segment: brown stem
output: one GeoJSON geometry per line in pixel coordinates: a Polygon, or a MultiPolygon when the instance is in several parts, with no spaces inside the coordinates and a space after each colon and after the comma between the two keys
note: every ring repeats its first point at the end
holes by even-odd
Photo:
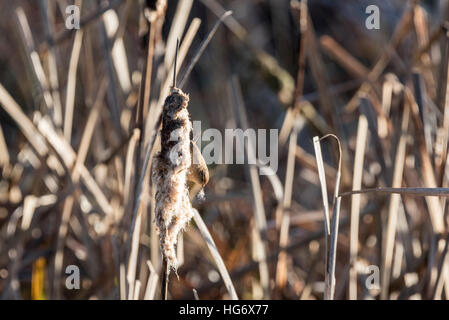
{"type": "Polygon", "coordinates": [[[169,266],[165,257],[163,259],[163,263],[162,267],[163,273],[161,279],[161,300],[169,300],[167,299],[168,295],[168,291],[169,273],[169,266]]]}

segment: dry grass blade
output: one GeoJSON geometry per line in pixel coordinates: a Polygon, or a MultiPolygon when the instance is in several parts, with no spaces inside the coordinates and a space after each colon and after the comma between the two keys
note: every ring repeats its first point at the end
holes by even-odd
{"type": "Polygon", "coordinates": [[[181,78],[180,77],[179,88],[183,88],[184,85],[193,68],[196,64],[209,43],[212,39],[221,23],[229,16],[232,14],[232,11],[226,11],[215,24],[214,26],[200,45],[199,49],[198,50],[190,63],[187,68],[185,72],[181,78]]]}
{"type": "Polygon", "coordinates": [[[194,220],[201,234],[207,245],[219,271],[223,280],[227,290],[232,300],[238,300],[238,297],[236,293],[235,289],[228,272],[224,263],[217,249],[212,237],[209,232],[205,224],[197,210],[193,208],[194,216],[194,220]]]}
{"type": "MultiPolygon", "coordinates": [[[[247,37],[248,33],[245,29],[235,18],[231,16],[230,18],[224,21],[224,23],[241,41],[245,41],[247,37]]],[[[222,5],[216,0],[201,0],[202,3],[207,7],[218,17],[222,16],[226,11],[222,5]]]]}

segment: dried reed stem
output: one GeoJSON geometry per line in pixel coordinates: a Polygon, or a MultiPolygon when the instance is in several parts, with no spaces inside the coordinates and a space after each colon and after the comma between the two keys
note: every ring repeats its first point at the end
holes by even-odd
{"type": "MultiPolygon", "coordinates": [[[[392,194],[390,200],[389,210],[384,248],[384,258],[382,262],[382,276],[381,295],[381,299],[387,299],[390,280],[390,276],[394,244],[395,240],[396,228],[399,207],[401,197],[397,194],[392,194]]],[[[405,106],[403,116],[401,129],[402,131],[398,144],[394,168],[392,187],[396,188],[401,186],[405,160],[406,152],[407,133],[409,118],[409,108],[405,106]]]]}
{"type": "MultiPolygon", "coordinates": [[[[248,168],[254,202],[254,217],[256,230],[254,230],[254,251],[259,265],[260,279],[265,297],[269,298],[269,272],[266,260],[267,253],[266,240],[266,226],[267,224],[261,188],[256,165],[249,165],[248,168]]],[[[229,87],[230,93],[234,100],[233,104],[238,121],[243,131],[248,130],[248,122],[246,114],[242,95],[238,78],[235,76],[231,79],[229,87]]],[[[256,163],[256,149],[249,139],[246,149],[249,163],[256,163]]],[[[244,144],[244,140],[240,142],[244,144]]]]}
{"type": "Polygon", "coordinates": [[[228,271],[227,270],[222,258],[219,253],[217,249],[213,239],[208,229],[200,215],[194,207],[192,210],[194,214],[193,218],[202,236],[206,243],[219,271],[224,283],[227,290],[232,300],[238,300],[238,297],[236,293],[235,289],[228,271]]]}
{"type": "Polygon", "coordinates": [[[313,141],[322,193],[324,211],[325,257],[325,279],[324,300],[331,300],[334,298],[335,286],[335,271],[337,247],[340,209],[341,197],[338,196],[341,176],[341,163],[342,154],[340,141],[336,135],[328,134],[320,138],[314,136],[313,141]],[[330,222],[327,193],[327,188],[323,162],[320,141],[329,137],[334,138],[338,144],[338,167],[336,173],[335,185],[332,206],[332,219],[330,222]]]}
{"type": "MultiPolygon", "coordinates": [[[[279,237],[279,247],[284,248],[288,245],[290,220],[290,214],[292,197],[295,163],[295,154],[297,143],[297,138],[298,130],[295,125],[290,135],[288,153],[287,168],[285,181],[284,194],[282,208],[281,225],[279,237]]],[[[287,253],[283,249],[279,254],[276,272],[276,286],[281,290],[285,287],[287,280],[287,253]]]]}
{"type": "MultiPolygon", "coordinates": [[[[353,195],[351,199],[351,216],[350,239],[350,253],[349,262],[350,266],[349,279],[349,299],[353,300],[357,300],[357,269],[356,267],[358,251],[358,245],[360,206],[360,195],[353,195]]],[[[363,164],[368,132],[368,121],[364,115],[360,115],[358,125],[355,157],[354,162],[353,189],[360,189],[362,184],[363,170],[363,164]]]]}

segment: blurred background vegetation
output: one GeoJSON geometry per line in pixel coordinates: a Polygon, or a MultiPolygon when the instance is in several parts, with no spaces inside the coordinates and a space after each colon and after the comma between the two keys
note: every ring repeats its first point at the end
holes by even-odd
{"type": "MultiPolygon", "coordinates": [[[[182,75],[203,41],[223,12],[233,11],[213,37],[182,89],[190,95],[189,109],[192,120],[201,120],[202,130],[234,128],[244,125],[236,110],[245,109],[248,128],[279,129],[279,167],[275,176],[253,176],[249,165],[210,164],[211,179],[205,189],[205,200],[192,199],[211,233],[240,299],[323,299],[327,271],[323,203],[312,137],[332,133],[339,137],[342,146],[341,191],[381,187],[448,187],[448,172],[446,168],[449,116],[447,99],[449,43],[447,35],[448,1],[362,0],[299,0],[170,0],[166,1],[97,0],[21,0],[0,2],[0,220],[0,298],[9,299],[159,299],[161,264],[158,239],[152,223],[152,193],[147,171],[143,170],[147,147],[152,145],[154,128],[171,79],[177,37],[181,42],[178,75],[182,75]],[[69,30],[65,28],[66,6],[74,4],[81,8],[81,30],[69,30]],[[67,290],[65,268],[69,265],[80,267],[80,290],[67,290]],[[377,5],[380,11],[380,30],[365,28],[368,5],[377,5]],[[141,174],[145,177],[143,191],[138,188],[141,174]]],[[[430,299],[449,298],[449,276],[446,255],[447,205],[444,198],[383,194],[342,197],[335,267],[335,299],[430,299]],[[371,265],[380,267],[380,282],[369,288],[365,281],[372,274],[371,265]]],[[[229,299],[229,294],[196,223],[192,223],[178,242],[179,271],[169,281],[169,299],[229,299]]],[[[334,194],[339,154],[335,144],[322,140],[328,193],[334,194]]]]}

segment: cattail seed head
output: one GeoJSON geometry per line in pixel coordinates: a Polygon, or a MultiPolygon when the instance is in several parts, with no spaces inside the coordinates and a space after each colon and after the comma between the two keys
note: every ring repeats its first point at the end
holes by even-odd
{"type": "Polygon", "coordinates": [[[162,113],[161,146],[161,151],[154,159],[153,165],[152,178],[156,189],[155,196],[155,222],[160,235],[161,248],[168,265],[173,269],[177,269],[177,263],[175,247],[177,241],[178,233],[184,229],[193,216],[191,203],[187,186],[187,177],[192,160],[191,151],[191,140],[192,124],[189,118],[189,113],[187,109],[189,97],[178,88],[172,88],[170,95],[166,98],[162,113]]]}

